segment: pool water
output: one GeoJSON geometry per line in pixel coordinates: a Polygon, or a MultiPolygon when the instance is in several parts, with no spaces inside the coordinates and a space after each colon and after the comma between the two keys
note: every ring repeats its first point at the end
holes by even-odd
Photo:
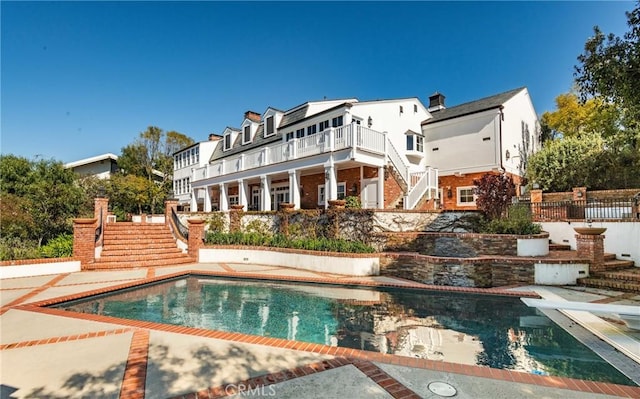
{"type": "Polygon", "coordinates": [[[479,365],[524,372],[630,385],[635,384],[545,316],[514,297],[461,294],[438,291],[348,288],[333,286],[249,281],[190,276],[120,292],[56,305],[65,310],[200,328],[265,336],[470,365],[479,365]]]}

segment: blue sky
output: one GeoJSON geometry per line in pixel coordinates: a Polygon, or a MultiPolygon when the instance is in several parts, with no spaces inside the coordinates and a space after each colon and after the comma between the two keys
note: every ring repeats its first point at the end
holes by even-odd
{"type": "Polygon", "coordinates": [[[1,130],[0,151],[30,158],[41,157],[68,162],[108,152],[120,154],[121,148],[133,142],[149,124],[183,133],[198,141],[206,140],[209,133],[221,133],[226,126],[239,126],[246,109],[262,113],[268,106],[285,110],[309,100],[355,97],[364,100],[417,96],[425,103],[434,91],[443,93],[449,106],[527,85],[538,114],[554,109],[554,97],[571,89],[575,61],[596,24],[604,31],[622,35],[627,29],[624,12],[633,9],[634,2],[230,2],[1,2],[1,130]]]}

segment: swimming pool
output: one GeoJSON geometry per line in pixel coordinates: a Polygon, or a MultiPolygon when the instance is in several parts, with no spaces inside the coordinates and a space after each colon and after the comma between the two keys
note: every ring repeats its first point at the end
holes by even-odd
{"type": "Polygon", "coordinates": [[[480,365],[525,372],[631,385],[635,384],[541,313],[525,305],[516,297],[464,294],[436,291],[379,288],[375,289],[322,285],[224,279],[194,275],[143,286],[128,290],[59,304],[54,307],[71,311],[200,328],[272,337],[463,364],[480,365]]]}

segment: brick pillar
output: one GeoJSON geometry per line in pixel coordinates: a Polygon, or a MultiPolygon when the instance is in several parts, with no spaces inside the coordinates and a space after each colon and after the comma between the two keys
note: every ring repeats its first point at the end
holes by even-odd
{"type": "Polygon", "coordinates": [[[77,218],[73,220],[73,230],[74,234],[73,243],[73,257],[81,262],[81,266],[83,269],[86,265],[95,261],[95,232],[97,225],[97,220],[94,218],[77,218]]]}
{"type": "Polygon", "coordinates": [[[103,224],[106,223],[108,212],[108,207],[109,199],[105,197],[98,197],[94,199],[94,217],[99,223],[101,219],[103,224]]]}
{"type": "Polygon", "coordinates": [[[295,205],[291,203],[280,203],[280,211],[279,213],[280,217],[279,232],[285,236],[289,237],[289,221],[291,214],[294,210],[295,205]]]}
{"type": "Polygon", "coordinates": [[[165,210],[164,214],[165,218],[165,225],[169,225],[171,222],[172,214],[172,210],[176,210],[177,212],[177,208],[178,200],[174,199],[168,199],[164,202],[165,206],[165,210]]]}
{"type": "Polygon", "coordinates": [[[239,232],[241,231],[242,225],[241,221],[243,212],[244,205],[237,204],[232,206],[229,212],[230,222],[229,229],[230,233],[239,232]]]}
{"type": "Polygon", "coordinates": [[[583,234],[576,234],[577,254],[578,258],[584,258],[589,259],[590,263],[589,269],[590,273],[604,271],[604,240],[605,236],[600,234],[596,235],[590,234],[591,235],[583,234]]]}
{"type": "Polygon", "coordinates": [[[196,262],[199,262],[199,249],[203,247],[204,231],[204,220],[200,219],[188,219],[189,236],[188,239],[188,255],[193,258],[195,258],[196,262]]]}
{"type": "Polygon", "coordinates": [[[586,201],[587,199],[587,191],[586,187],[577,187],[572,189],[572,197],[573,201],[586,201]]]}

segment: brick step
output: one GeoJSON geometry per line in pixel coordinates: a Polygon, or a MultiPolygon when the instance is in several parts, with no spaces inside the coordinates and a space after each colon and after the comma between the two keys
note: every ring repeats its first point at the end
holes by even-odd
{"type": "Polygon", "coordinates": [[[187,256],[186,254],[177,249],[172,253],[159,253],[137,254],[133,253],[124,255],[113,255],[105,254],[95,261],[102,263],[117,262],[136,262],[150,260],[161,260],[178,259],[187,256]]]}
{"type": "Polygon", "coordinates": [[[157,229],[162,229],[166,228],[166,225],[162,223],[149,223],[141,224],[143,223],[123,222],[118,222],[116,223],[111,223],[105,224],[105,229],[111,230],[109,229],[129,228],[134,227],[134,228],[157,229]]]}
{"type": "Polygon", "coordinates": [[[564,244],[550,243],[549,246],[549,250],[556,251],[567,251],[571,250],[571,246],[568,244],[564,244]]]}
{"type": "Polygon", "coordinates": [[[618,270],[623,269],[627,269],[635,266],[633,261],[623,260],[619,260],[615,259],[617,260],[605,260],[604,265],[606,271],[618,270]]]}
{"type": "Polygon", "coordinates": [[[616,260],[616,254],[606,253],[604,253],[604,260],[607,261],[612,261],[616,260]]]}
{"type": "Polygon", "coordinates": [[[628,282],[628,281],[594,277],[590,277],[588,278],[582,278],[577,280],[578,285],[583,286],[595,288],[607,289],[635,293],[640,293],[640,283],[628,282]]]}
{"type": "Polygon", "coordinates": [[[154,237],[173,236],[169,230],[142,230],[138,231],[134,230],[123,230],[119,231],[104,231],[104,237],[112,238],[117,237],[136,237],[140,236],[145,237],[154,237]]]}
{"type": "Polygon", "coordinates": [[[103,262],[97,261],[86,266],[86,270],[111,269],[128,269],[140,267],[149,267],[168,266],[184,264],[195,263],[195,259],[187,256],[177,259],[163,260],[165,259],[143,261],[121,262],[103,262]]]}
{"type": "Polygon", "coordinates": [[[640,267],[631,267],[631,268],[614,271],[602,272],[595,273],[592,277],[597,278],[613,279],[616,280],[634,282],[640,283],[640,267]]]}
{"type": "Polygon", "coordinates": [[[170,240],[155,240],[150,242],[146,242],[142,240],[134,241],[121,241],[105,242],[103,246],[103,251],[120,250],[128,250],[136,248],[155,249],[173,248],[173,249],[177,248],[175,239],[170,240]]]}
{"type": "Polygon", "coordinates": [[[170,247],[154,248],[150,248],[143,246],[138,246],[126,248],[117,249],[109,248],[104,248],[101,255],[102,257],[113,256],[121,256],[126,255],[130,256],[135,255],[137,256],[140,255],[169,254],[178,252],[181,253],[183,252],[175,246],[170,247]]]}
{"type": "Polygon", "coordinates": [[[103,245],[116,244],[136,244],[134,243],[143,244],[152,244],[161,243],[165,245],[175,245],[175,240],[173,237],[161,236],[163,237],[133,236],[131,237],[118,237],[120,238],[112,237],[106,237],[103,241],[103,245]]]}

